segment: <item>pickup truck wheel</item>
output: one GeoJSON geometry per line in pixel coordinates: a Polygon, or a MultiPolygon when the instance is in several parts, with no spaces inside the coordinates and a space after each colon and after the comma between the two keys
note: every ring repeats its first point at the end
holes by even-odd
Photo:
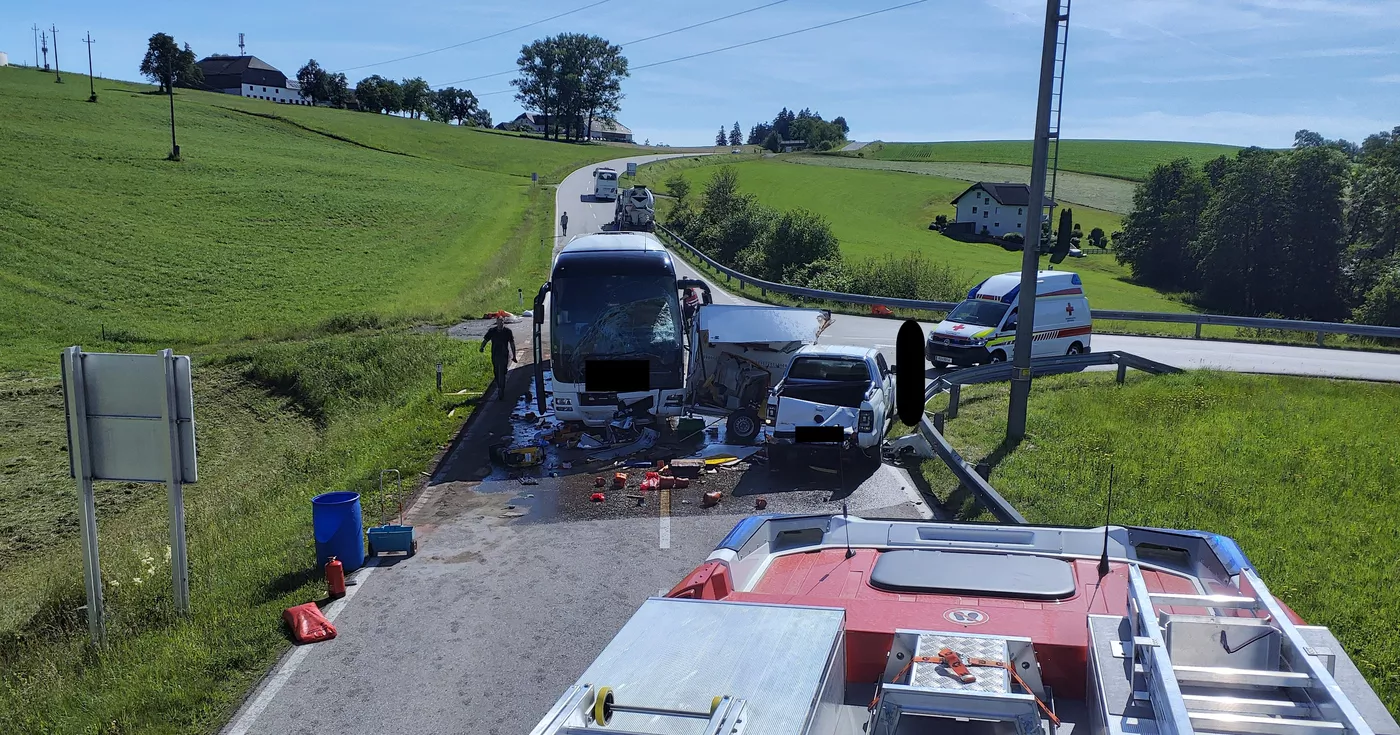
{"type": "Polygon", "coordinates": [[[760,430],[761,425],[758,419],[757,414],[749,410],[741,410],[730,414],[726,422],[726,432],[728,440],[734,443],[741,443],[745,444],[752,443],[756,438],[760,430]]]}

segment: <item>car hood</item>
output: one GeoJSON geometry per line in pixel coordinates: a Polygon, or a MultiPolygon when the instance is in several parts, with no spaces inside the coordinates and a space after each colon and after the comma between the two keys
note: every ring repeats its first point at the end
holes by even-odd
{"type": "Polygon", "coordinates": [[[956,337],[964,339],[985,338],[996,334],[996,327],[985,327],[944,320],[937,325],[931,333],[931,337],[936,336],[942,338],[956,337]]]}

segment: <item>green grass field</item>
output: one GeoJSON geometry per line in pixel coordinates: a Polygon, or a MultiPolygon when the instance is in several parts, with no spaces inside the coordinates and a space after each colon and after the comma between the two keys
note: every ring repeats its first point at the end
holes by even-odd
{"type": "Polygon", "coordinates": [[[531,171],[553,179],[588,162],[616,156],[615,147],[571,145],[493,135],[444,125],[329,109],[287,106],[181,89],[176,96],[177,131],[184,161],[169,163],[168,100],[136,86],[99,79],[99,104],[85,103],[86,78],[69,76],[63,86],[32,70],[0,69],[0,127],[5,140],[0,150],[0,260],[0,369],[56,373],[56,351],[72,343],[94,350],[175,346],[187,349],[228,340],[281,335],[337,317],[373,315],[384,321],[443,320],[538,286],[538,280],[514,282],[500,261],[517,255],[501,248],[522,220],[533,193],[531,171]]]}
{"type": "MultiPolygon", "coordinates": [[[[1036,380],[1032,394],[1026,442],[995,465],[990,480],[1031,523],[1101,526],[1108,468],[1115,470],[1113,523],[1206,530],[1236,538],[1274,592],[1309,622],[1330,626],[1392,712],[1400,712],[1400,553],[1393,527],[1400,505],[1393,490],[1400,482],[1400,466],[1393,459],[1400,386],[1297,378],[1236,375],[1194,371],[1178,375],[1151,377],[1135,373],[1124,386],[1114,385],[1112,373],[1087,373],[1036,380]]],[[[965,387],[959,417],[946,423],[949,439],[970,462],[992,455],[1004,435],[1007,387],[1001,385],[965,387]]],[[[945,467],[926,461],[925,474],[936,491],[954,486],[945,467]]]]}
{"type": "Polygon", "coordinates": [[[217,729],[288,644],[279,622],[282,609],[323,595],[310,538],[309,498],[330,488],[369,491],[380,468],[395,467],[414,478],[476,405],[476,394],[441,396],[434,390],[434,364],[444,363],[446,390],[481,391],[491,377],[488,361],[470,344],[408,330],[407,322],[449,320],[515,304],[516,287],[533,292],[548,271],[554,211],[552,187],[530,184],[532,170],[553,181],[577,166],[619,155],[616,147],[560,144],[350,112],[285,106],[182,90],[175,97],[183,162],[168,162],[168,100],[138,86],[98,79],[99,104],[87,104],[87,79],[67,74],[63,86],[31,70],[0,69],[0,165],[10,175],[0,182],[0,460],[0,733],[208,733],[217,729]],[[56,356],[70,343],[95,351],[149,351],[170,346],[193,356],[201,477],[186,492],[193,617],[181,621],[170,614],[164,489],[159,486],[100,482],[96,488],[110,645],[98,652],[87,647],[73,482],[68,477],[56,356]]]}
{"type": "MultiPolygon", "coordinates": [[[[858,259],[915,252],[952,266],[975,279],[1020,269],[1020,254],[991,244],[958,242],[926,228],[936,215],[955,213],[950,201],[968,187],[967,182],[934,176],[879,170],[861,170],[831,166],[797,166],[775,159],[745,161],[733,164],[742,190],[756,194],[765,205],[782,210],[804,207],[827,216],[846,256],[858,259]]],[[[1128,272],[1110,256],[1092,256],[1066,263],[1060,268],[1077,270],[1083,276],[1091,305],[1098,308],[1149,311],[1186,311],[1188,307],[1164,294],[1128,282],[1128,272]]],[[[690,183],[697,196],[712,175],[714,165],[732,162],[683,159],[644,165],[647,180],[660,185],[678,170],[690,183]]],[[[1075,217],[1086,233],[1097,225],[1109,232],[1118,228],[1121,219],[1112,212],[1074,207],[1075,217]]]]}
{"type": "MultiPolygon", "coordinates": [[[[893,161],[843,156],[791,154],[780,159],[792,163],[897,171],[930,175],[966,181],[1013,182],[1028,183],[1030,178],[1030,167],[1007,164],[929,161],[893,161]]],[[[1123,179],[1060,171],[1056,185],[1055,200],[1063,206],[1088,207],[1123,215],[1132,211],[1134,183],[1123,179]]]]}
{"type": "MultiPolygon", "coordinates": [[[[1063,140],[1060,145],[1059,170],[1142,181],[1154,166],[1182,157],[1188,157],[1198,163],[1223,155],[1232,155],[1240,147],[1202,143],[1151,141],[1087,140],[1063,140]]],[[[912,161],[948,161],[1013,164],[1029,167],[1032,155],[1031,141],[970,141],[965,142],[913,143],[875,143],[862,149],[865,159],[912,161]]]]}

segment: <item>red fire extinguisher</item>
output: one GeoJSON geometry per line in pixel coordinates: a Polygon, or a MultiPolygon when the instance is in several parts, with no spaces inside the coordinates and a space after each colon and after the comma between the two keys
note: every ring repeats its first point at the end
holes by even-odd
{"type": "Polygon", "coordinates": [[[326,565],[325,571],[325,575],[327,582],[329,595],[333,600],[342,597],[346,594],[346,586],[343,565],[338,559],[332,556],[326,565]]]}

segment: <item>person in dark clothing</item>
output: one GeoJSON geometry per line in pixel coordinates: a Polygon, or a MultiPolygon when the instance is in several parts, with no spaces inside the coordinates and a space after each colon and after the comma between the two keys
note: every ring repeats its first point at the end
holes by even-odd
{"type": "Polygon", "coordinates": [[[512,330],[505,326],[505,318],[497,315],[495,326],[488,330],[484,336],[479,351],[483,351],[489,341],[492,348],[492,359],[497,399],[504,399],[506,376],[509,363],[516,361],[515,354],[515,344],[512,330]]]}
{"type": "Polygon", "coordinates": [[[566,211],[561,216],[560,223],[561,221],[561,234],[567,235],[568,216],[566,211]]]}

